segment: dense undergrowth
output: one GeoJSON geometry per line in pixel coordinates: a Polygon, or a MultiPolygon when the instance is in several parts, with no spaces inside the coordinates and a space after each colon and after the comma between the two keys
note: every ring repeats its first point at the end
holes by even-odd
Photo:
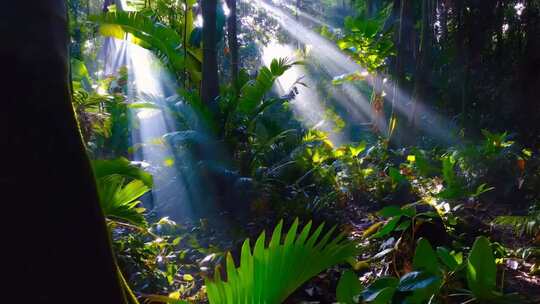
{"type": "MultiPolygon", "coordinates": [[[[283,269],[283,262],[270,257],[277,254],[283,259],[292,258],[286,249],[273,249],[280,253],[258,253],[258,246],[264,246],[264,239],[253,243],[260,230],[270,230],[281,219],[297,218],[335,224],[347,234],[359,253],[350,253],[324,265],[303,279],[299,284],[328,267],[341,263],[340,270],[347,265],[361,275],[365,289],[355,285],[360,281],[347,282],[353,274],[348,270],[340,282],[338,296],[346,303],[344,296],[361,294],[365,302],[380,303],[422,293],[414,303],[422,303],[428,298],[449,302],[470,298],[495,297],[503,302],[501,290],[506,293],[517,291],[510,288],[504,289],[504,279],[492,277],[497,262],[499,277],[507,264],[530,273],[537,273],[536,257],[538,250],[531,241],[538,232],[538,211],[529,202],[538,202],[539,162],[536,153],[511,140],[511,136],[483,131],[484,139],[479,142],[466,142],[452,147],[424,149],[419,147],[392,148],[386,139],[335,146],[323,131],[305,129],[273,120],[280,115],[288,122],[287,98],[263,99],[261,94],[252,115],[239,115],[239,110],[229,108],[239,102],[234,97],[224,96],[222,109],[229,110],[211,114],[221,118],[211,120],[225,124],[217,127],[216,142],[192,129],[165,135],[156,145],[173,145],[180,160],[186,149],[202,150],[219,142],[228,148],[230,159],[217,166],[218,159],[200,159],[198,166],[209,171],[206,183],[229,181],[243,195],[225,190],[217,195],[214,214],[207,214],[198,221],[176,222],[167,218],[157,218],[140,206],[139,199],[152,187],[151,176],[115,152],[115,146],[107,143],[111,137],[128,137],[127,127],[121,127],[122,121],[112,109],[122,107],[128,116],[123,94],[101,94],[98,99],[108,105],[97,113],[81,112],[81,121],[93,121],[94,128],[86,135],[91,141],[92,155],[115,155],[111,160],[94,161],[94,165],[105,214],[108,218],[119,262],[133,289],[142,297],[162,301],[160,294],[176,298],[205,301],[208,288],[221,288],[212,281],[220,282],[219,273],[232,279],[231,269],[240,263],[244,275],[255,275],[255,281],[273,286],[275,292],[294,291],[284,279],[262,278],[246,269],[245,263],[252,263],[251,269],[283,269]],[[486,255],[496,255],[488,266],[473,264],[471,247],[475,237],[490,235],[492,242],[478,238],[483,263],[486,255]],[[250,255],[248,242],[240,249],[243,237],[251,237],[255,262],[244,262],[244,256],[250,255]],[[475,286],[470,277],[475,267],[489,267],[478,274],[480,281],[490,286],[475,286]],[[506,226],[512,228],[520,239],[509,242],[506,226]],[[221,216],[229,219],[221,227],[214,225],[214,218],[221,216]],[[417,265],[426,260],[433,265],[417,265]],[[376,279],[387,275],[389,279],[376,279]]],[[[284,61],[275,61],[268,74],[282,74],[290,65],[284,61]]],[[[311,267],[293,260],[286,268],[291,275],[311,267]]],[[[243,278],[229,288],[246,291],[255,288],[243,278]]],[[[214,291],[212,303],[227,303],[227,291],[214,291]]],[[[314,249],[314,262],[330,257],[314,249]]],[[[251,92],[260,80],[243,85],[243,91],[251,92]]],[[[268,250],[272,250],[279,237],[273,237],[268,250]]],[[[333,282],[319,293],[332,292],[333,282]]],[[[298,253],[301,260],[308,259],[309,252],[298,253]]],[[[79,95],[91,100],[95,97],[79,91],[79,95]]],[[[181,107],[175,99],[169,110],[181,107]]],[[[186,166],[175,159],[170,166],[186,166]]],[[[90,106],[90,102],[81,100],[80,105],[90,106]]],[[[266,84],[263,90],[268,91],[272,84],[266,84]]],[[[144,107],[158,107],[147,103],[144,107]]],[[[260,296],[273,292],[266,290],[260,296]]],[[[254,295],[237,295],[232,298],[254,295]]]]}
{"type": "MultiPolygon", "coordinates": [[[[241,69],[235,83],[221,86],[219,96],[209,105],[198,95],[201,53],[200,42],[194,41],[180,53],[176,47],[187,33],[178,30],[179,25],[156,23],[151,7],[134,13],[117,12],[88,18],[101,26],[100,34],[117,37],[130,33],[132,42],[152,50],[174,74],[178,83],[192,82],[165,98],[149,97],[144,100],[130,100],[129,67],[123,67],[114,74],[98,79],[91,76],[82,60],[72,60],[73,104],[92,162],[103,209],[110,230],[119,268],[141,303],[431,303],[511,303],[540,301],[537,293],[540,264],[540,162],[539,151],[515,140],[517,134],[482,130],[478,138],[470,139],[458,134],[453,144],[396,144],[394,129],[397,117],[390,116],[388,129],[383,132],[373,123],[374,134],[363,140],[339,144],[331,140],[332,133],[304,126],[295,117],[291,108],[303,83],[299,79],[284,96],[271,93],[276,79],[302,63],[281,58],[251,74],[241,69]],[[202,200],[193,205],[193,217],[160,217],[178,203],[172,200],[161,206],[153,206],[151,194],[154,181],[172,168],[180,172],[197,172],[202,200]],[[145,110],[159,110],[173,117],[175,130],[151,141],[134,143],[130,134],[139,127],[133,123],[136,112],[145,110]],[[143,149],[168,149],[173,154],[161,164],[130,161],[143,149]]],[[[394,54],[390,34],[375,41],[380,21],[350,21],[346,25],[355,33],[341,38],[326,32],[327,39],[349,52],[354,45],[372,53],[349,55],[373,74],[383,73],[386,58],[394,54]]],[[[333,79],[333,85],[351,82],[371,81],[362,73],[356,72],[333,79]]],[[[370,100],[375,107],[380,101],[384,92],[374,90],[370,100]]]]}

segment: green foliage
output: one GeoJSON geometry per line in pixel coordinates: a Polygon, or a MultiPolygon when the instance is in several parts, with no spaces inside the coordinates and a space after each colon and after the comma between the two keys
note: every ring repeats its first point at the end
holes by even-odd
{"type": "Polygon", "coordinates": [[[386,58],[394,53],[394,46],[392,40],[391,32],[383,32],[384,21],[382,18],[368,19],[360,17],[347,17],[345,20],[345,28],[347,31],[344,37],[338,41],[338,46],[353,58],[359,64],[370,72],[380,71],[385,65],[386,58]]]}
{"type": "Polygon", "coordinates": [[[368,303],[379,304],[386,304],[390,302],[396,290],[399,283],[398,279],[391,277],[384,277],[378,279],[367,287],[362,293],[362,297],[364,302],[368,303]]]}
{"type": "Polygon", "coordinates": [[[467,278],[468,286],[476,298],[480,300],[489,300],[495,297],[495,293],[497,272],[495,261],[489,240],[485,237],[482,236],[477,238],[469,254],[467,265],[467,278]]]}
{"type": "Polygon", "coordinates": [[[265,233],[263,232],[256,241],[252,252],[247,238],[242,247],[239,267],[235,266],[232,256],[228,253],[226,267],[227,281],[223,281],[218,271],[215,272],[215,278],[205,280],[210,304],[225,303],[282,303],[286,298],[306,281],[320,272],[353,256],[356,251],[354,244],[344,239],[344,233],[332,239],[334,227],[320,237],[323,229],[323,223],[310,235],[311,221],[306,225],[297,236],[298,220],[295,221],[281,242],[283,221],[279,223],[275,228],[268,246],[265,246],[265,233]]]}
{"type": "Polygon", "coordinates": [[[150,190],[152,185],[152,176],[140,169],[130,164],[128,160],[123,158],[112,160],[97,160],[93,162],[94,172],[102,209],[106,217],[111,219],[124,221],[137,226],[145,227],[147,223],[143,215],[144,209],[140,207],[139,198],[150,190]]]}
{"type": "Polygon", "coordinates": [[[141,180],[147,187],[152,187],[153,181],[152,175],[137,167],[131,164],[129,160],[125,158],[121,157],[116,159],[110,160],[95,160],[92,162],[93,166],[94,174],[97,179],[103,178],[112,175],[118,175],[132,179],[141,180]]]}
{"type": "Polygon", "coordinates": [[[72,82],[75,89],[83,89],[86,91],[91,91],[91,86],[90,82],[91,82],[90,76],[86,66],[83,61],[73,58],[71,60],[71,64],[70,69],[71,67],[72,82]]]}
{"type": "Polygon", "coordinates": [[[354,272],[350,270],[346,270],[341,276],[337,286],[336,292],[337,302],[345,304],[350,304],[354,303],[354,298],[360,294],[362,290],[362,286],[361,286],[360,282],[354,272]]]}
{"type": "Polygon", "coordinates": [[[493,133],[485,129],[480,130],[484,136],[483,153],[487,155],[491,155],[499,153],[505,148],[512,146],[514,142],[509,140],[508,132],[498,133],[493,133]]]}
{"type": "Polygon", "coordinates": [[[462,264],[463,259],[462,257],[462,253],[460,253],[450,252],[447,248],[443,247],[437,247],[437,255],[441,261],[449,271],[456,271],[462,264]]]}
{"type": "Polygon", "coordinates": [[[432,274],[439,274],[439,266],[437,256],[435,252],[428,241],[422,238],[418,240],[415,253],[413,260],[413,268],[420,270],[425,271],[432,274]]]}
{"type": "Polygon", "coordinates": [[[111,175],[97,179],[97,185],[103,212],[107,218],[124,221],[137,226],[146,226],[146,221],[142,213],[144,212],[144,208],[139,207],[140,202],[137,199],[150,190],[142,181],[136,180],[126,183],[125,178],[118,175],[111,175]]]}
{"type": "Polygon", "coordinates": [[[413,259],[413,271],[408,272],[400,278],[384,277],[377,279],[362,291],[362,287],[356,285],[357,279],[350,270],[342,275],[338,292],[338,299],[343,296],[343,303],[359,303],[355,296],[360,295],[361,303],[378,303],[382,304],[395,303],[432,303],[439,298],[446,298],[452,290],[460,277],[453,274],[464,270],[470,292],[466,290],[460,290],[460,295],[471,295],[470,301],[474,300],[489,303],[510,303],[517,300],[509,295],[503,295],[495,290],[497,275],[495,261],[490,242],[484,237],[478,237],[471,250],[467,261],[463,264],[461,253],[451,252],[443,247],[438,247],[435,252],[427,240],[421,238],[418,241],[413,259]],[[345,290],[347,285],[350,290],[345,290]]]}
{"type": "Polygon", "coordinates": [[[281,58],[279,59],[273,59],[269,67],[264,67],[259,70],[257,77],[254,81],[249,81],[242,87],[240,97],[238,103],[238,108],[242,113],[251,114],[255,111],[258,106],[260,106],[264,96],[269,92],[277,78],[285,73],[290,68],[294,65],[299,64],[299,62],[291,62],[286,58],[281,58]]]}
{"type": "Polygon", "coordinates": [[[371,236],[373,238],[380,238],[386,236],[395,231],[405,231],[412,228],[417,220],[428,221],[435,217],[438,217],[438,213],[430,212],[416,213],[416,205],[407,205],[400,207],[392,205],[384,208],[377,213],[382,217],[387,219],[385,223],[379,231],[371,236]]]}
{"type": "Polygon", "coordinates": [[[442,173],[445,184],[445,189],[438,194],[438,196],[444,199],[458,199],[468,197],[477,197],[486,192],[490,191],[494,189],[493,187],[488,187],[486,183],[481,184],[473,191],[468,189],[466,184],[463,179],[456,174],[455,170],[455,166],[457,162],[455,155],[447,155],[442,158],[442,173]]]}
{"type": "Polygon", "coordinates": [[[513,227],[515,231],[518,235],[526,234],[532,236],[537,235],[540,231],[540,211],[531,211],[528,215],[520,216],[498,216],[493,222],[494,224],[513,227]]]}
{"type": "Polygon", "coordinates": [[[445,184],[445,189],[439,193],[439,197],[446,199],[454,199],[461,198],[465,196],[467,192],[464,182],[455,174],[454,168],[456,161],[452,155],[449,155],[442,158],[442,174],[445,184]]]}
{"type": "Polygon", "coordinates": [[[200,50],[192,47],[182,45],[182,37],[177,31],[162,24],[157,23],[150,17],[142,13],[136,12],[116,12],[100,15],[95,15],[88,18],[92,21],[101,25],[100,32],[102,35],[120,39],[124,39],[127,33],[132,35],[137,39],[132,39],[132,42],[151,50],[166,64],[173,73],[177,74],[185,68],[189,70],[192,80],[196,83],[201,80],[200,67],[202,60],[202,56],[200,50]],[[183,52],[178,50],[185,46],[189,57],[185,58],[183,52]]]}

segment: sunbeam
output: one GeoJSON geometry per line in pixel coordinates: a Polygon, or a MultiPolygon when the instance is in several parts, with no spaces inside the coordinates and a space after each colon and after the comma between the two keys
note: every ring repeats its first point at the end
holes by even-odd
{"type": "MultiPolygon", "coordinates": [[[[262,1],[258,1],[254,4],[265,10],[278,21],[283,29],[295,39],[306,46],[309,59],[317,63],[317,69],[326,79],[330,80],[339,75],[365,70],[345,55],[332,43],[312,30],[303,25],[281,9],[262,1]]],[[[366,124],[373,115],[369,102],[355,86],[345,83],[341,88],[335,87],[328,90],[328,94],[345,109],[352,123],[366,124]]],[[[310,121],[322,121],[325,109],[325,100],[315,92],[316,81],[312,79],[310,73],[304,68],[294,68],[296,75],[287,77],[295,78],[304,77],[303,81],[307,83],[309,88],[302,88],[298,103],[297,112],[299,116],[310,121]]],[[[263,49],[263,53],[266,57],[270,56],[277,57],[285,55],[291,57],[295,49],[291,46],[282,46],[280,52],[273,51],[276,47],[275,43],[263,49]]],[[[340,138],[339,141],[350,140],[347,138],[340,138]]]]}
{"type": "Polygon", "coordinates": [[[194,186],[189,183],[193,181],[185,177],[186,173],[175,165],[175,154],[171,146],[161,139],[163,135],[175,131],[173,120],[167,112],[161,109],[166,108],[165,99],[175,92],[175,85],[159,61],[151,52],[124,40],[107,38],[111,40],[105,43],[105,48],[102,53],[106,75],[116,74],[120,68],[127,67],[127,88],[128,102],[154,102],[158,108],[135,108],[133,117],[137,120],[132,122],[132,143],[135,148],[133,157],[135,161],[148,163],[153,170],[159,171],[155,176],[152,192],[152,203],[155,211],[158,215],[179,218],[192,216],[191,204],[192,190],[194,186]]]}
{"type": "MultiPolygon", "coordinates": [[[[285,31],[298,41],[311,47],[309,51],[309,58],[313,61],[319,63],[319,69],[330,79],[340,75],[359,72],[367,75],[366,80],[371,85],[376,82],[384,83],[385,102],[396,110],[401,116],[406,117],[399,123],[406,123],[412,109],[411,96],[406,96],[401,88],[396,88],[391,81],[385,81],[387,76],[367,73],[365,69],[353,61],[336,47],[333,43],[302,24],[287,12],[264,0],[258,0],[253,3],[263,9],[276,19],[285,31]],[[396,92],[396,99],[392,99],[393,92],[396,92]]],[[[364,124],[369,121],[376,123],[379,130],[384,135],[388,132],[387,121],[378,119],[365,95],[359,91],[357,87],[351,84],[346,83],[341,85],[341,89],[338,93],[334,91],[332,95],[336,96],[336,101],[352,115],[349,122],[354,123],[357,118],[357,123],[364,124]]],[[[416,125],[422,130],[444,142],[455,142],[455,131],[452,127],[452,123],[442,116],[431,111],[420,101],[416,101],[415,107],[416,117],[420,118],[416,125]]],[[[325,104],[316,94],[306,92],[312,104],[314,99],[319,104],[325,104]]],[[[317,109],[321,106],[315,105],[311,106],[305,106],[299,109],[300,115],[311,116],[301,111],[311,112],[305,109],[317,109]]]]}

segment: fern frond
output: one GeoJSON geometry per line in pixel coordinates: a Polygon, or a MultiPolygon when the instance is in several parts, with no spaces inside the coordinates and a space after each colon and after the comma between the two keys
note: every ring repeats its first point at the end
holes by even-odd
{"type": "Polygon", "coordinates": [[[493,222],[495,224],[505,226],[509,226],[513,227],[516,233],[520,235],[524,234],[530,235],[534,235],[540,232],[540,211],[536,211],[526,216],[500,216],[496,218],[493,222]]]}

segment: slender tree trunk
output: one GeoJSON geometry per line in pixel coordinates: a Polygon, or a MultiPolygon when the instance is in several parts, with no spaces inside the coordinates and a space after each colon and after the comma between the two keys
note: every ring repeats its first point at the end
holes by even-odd
{"type": "Polygon", "coordinates": [[[219,94],[219,81],[218,76],[217,53],[216,18],[217,0],[202,0],[203,28],[203,55],[202,74],[201,97],[203,102],[207,104],[211,104],[219,94]]]}
{"type": "Polygon", "coordinates": [[[227,26],[228,40],[231,63],[231,82],[234,89],[237,90],[237,81],[239,69],[239,55],[237,35],[237,19],[236,4],[236,0],[227,0],[227,4],[229,8],[230,12],[227,22],[227,26]]]}
{"type": "Polygon", "coordinates": [[[83,145],[71,102],[69,76],[68,32],[67,12],[64,0],[40,0],[29,5],[24,1],[8,1],[0,12],[0,33],[6,43],[0,48],[0,57],[3,63],[3,71],[8,76],[2,83],[2,110],[0,114],[0,129],[3,134],[2,159],[6,160],[0,176],[0,187],[7,196],[3,198],[3,225],[11,229],[4,234],[4,252],[10,257],[4,257],[3,272],[8,284],[2,302],[9,303],[100,303],[123,304],[125,300],[110,244],[109,235],[100,206],[92,170],[83,145]],[[13,26],[22,20],[32,20],[21,26],[13,26]],[[11,295],[16,296],[18,301],[5,299],[11,295]]]}

